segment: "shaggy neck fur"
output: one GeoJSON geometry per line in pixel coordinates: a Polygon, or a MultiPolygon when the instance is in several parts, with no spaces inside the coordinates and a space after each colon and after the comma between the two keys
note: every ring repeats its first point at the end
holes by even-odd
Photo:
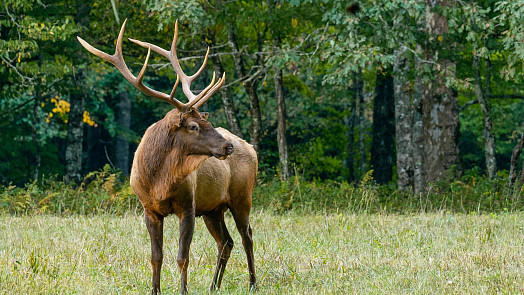
{"type": "Polygon", "coordinates": [[[161,120],[152,126],[147,130],[141,143],[142,148],[140,152],[141,156],[136,159],[140,162],[136,166],[139,170],[139,180],[143,188],[148,191],[153,191],[159,198],[168,198],[171,193],[175,192],[180,185],[190,173],[196,170],[209,156],[205,155],[188,155],[188,148],[183,141],[177,127],[180,123],[180,113],[177,111],[171,111],[161,120]]]}

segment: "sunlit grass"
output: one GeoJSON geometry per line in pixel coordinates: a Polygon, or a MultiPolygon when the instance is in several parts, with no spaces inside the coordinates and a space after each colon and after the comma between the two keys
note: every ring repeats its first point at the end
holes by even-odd
{"type": "MultiPolygon", "coordinates": [[[[478,294],[499,293],[524,294],[524,213],[474,215],[427,214],[395,215],[334,213],[330,214],[300,214],[292,210],[283,215],[257,210],[252,215],[258,284],[258,294],[412,294],[447,294],[474,293],[478,294]]],[[[0,215],[0,294],[147,294],[150,286],[149,238],[141,216],[129,214],[119,217],[108,215],[58,217],[0,215]]],[[[206,293],[212,278],[216,256],[216,247],[202,220],[198,218],[191,251],[189,291],[194,294],[206,293]]],[[[227,224],[236,244],[226,270],[220,294],[249,294],[247,268],[240,238],[230,216],[227,224]]],[[[162,276],[163,294],[178,294],[179,276],[176,263],[178,233],[178,221],[174,216],[166,220],[164,248],[165,254],[162,276]]]]}

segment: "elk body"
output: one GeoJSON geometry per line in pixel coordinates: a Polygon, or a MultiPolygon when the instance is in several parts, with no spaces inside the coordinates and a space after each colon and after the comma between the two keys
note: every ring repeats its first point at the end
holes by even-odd
{"type": "Polygon", "coordinates": [[[136,40],[130,40],[148,49],[148,56],[137,78],[127,68],[123,59],[121,45],[126,22],[124,22],[117,40],[115,55],[109,55],[96,49],[80,38],[80,43],[90,52],[112,63],[123,75],[132,84],[147,95],[164,100],[176,107],[162,119],[147,129],[135,153],[130,180],[132,188],[142,204],[144,209],[145,221],[151,240],[152,294],[160,293],[160,275],[163,257],[163,234],[164,218],[170,214],[176,214],[180,219],[179,246],[177,261],[181,276],[181,293],[187,293],[187,270],[189,262],[189,251],[195,224],[195,217],[202,216],[208,229],[218,245],[218,256],[211,290],[220,287],[223,274],[234,243],[226,227],[224,220],[224,212],[230,209],[241,237],[247,259],[251,288],[255,287],[256,282],[253,251],[252,232],[249,221],[253,189],[257,171],[257,157],[253,147],[243,140],[222,128],[215,129],[207,120],[207,113],[200,113],[197,108],[206,102],[224,83],[225,75],[214,84],[215,79],[214,75],[211,84],[196,96],[190,89],[190,84],[202,71],[207,61],[209,49],[201,68],[193,76],[186,76],[182,71],[176,56],[177,24],[171,50],[167,51],[157,46],[136,40]],[[151,89],[142,83],[151,49],[169,59],[177,75],[177,80],[170,95],[151,89]],[[180,79],[182,88],[189,101],[185,105],[173,97],[180,79]]]}

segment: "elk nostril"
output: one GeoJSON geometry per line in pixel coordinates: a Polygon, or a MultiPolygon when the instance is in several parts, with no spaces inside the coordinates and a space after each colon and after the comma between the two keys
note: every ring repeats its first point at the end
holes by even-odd
{"type": "Polygon", "coordinates": [[[231,155],[234,151],[234,146],[230,143],[228,143],[225,147],[225,151],[227,155],[231,155]]]}

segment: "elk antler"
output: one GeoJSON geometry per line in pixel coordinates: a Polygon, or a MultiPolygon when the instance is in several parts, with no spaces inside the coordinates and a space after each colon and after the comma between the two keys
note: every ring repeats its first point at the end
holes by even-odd
{"type": "Polygon", "coordinates": [[[215,74],[214,72],[212,81],[200,94],[196,95],[191,91],[190,86],[193,81],[199,76],[205,67],[208,59],[209,47],[208,47],[203,64],[197,72],[191,76],[187,76],[182,70],[176,54],[176,47],[178,36],[178,19],[175,24],[175,30],[173,40],[170,51],[164,49],[152,44],[133,39],[128,39],[131,41],[143,47],[149,48],[167,58],[171,63],[177,75],[180,79],[182,84],[182,89],[189,101],[187,108],[188,108],[194,105],[197,109],[207,101],[225,82],[225,72],[217,83],[213,85],[215,78],[215,74]]]}
{"type": "Polygon", "coordinates": [[[209,47],[204,62],[200,69],[193,75],[188,77],[182,71],[176,55],[176,43],[178,30],[177,26],[178,20],[175,25],[175,35],[172,46],[171,51],[167,51],[155,45],[131,39],[131,41],[149,49],[146,59],[138,77],[135,77],[128,68],[123,58],[122,51],[122,40],[127,18],[121,28],[117,41],[115,54],[110,55],[95,48],[81,38],[77,37],[82,46],[95,55],[113,64],[129,82],[146,95],[163,100],[175,106],[181,112],[185,112],[192,107],[198,108],[206,102],[225,82],[225,72],[215,85],[215,72],[211,83],[200,94],[194,95],[190,89],[190,85],[193,80],[200,75],[206,65],[209,52],[209,47]],[[174,85],[170,95],[155,90],[148,87],[143,84],[143,79],[150,55],[151,49],[169,59],[177,75],[177,79],[174,85]],[[177,87],[180,80],[182,80],[183,91],[190,102],[184,104],[177,100],[174,96],[177,87]]]}

